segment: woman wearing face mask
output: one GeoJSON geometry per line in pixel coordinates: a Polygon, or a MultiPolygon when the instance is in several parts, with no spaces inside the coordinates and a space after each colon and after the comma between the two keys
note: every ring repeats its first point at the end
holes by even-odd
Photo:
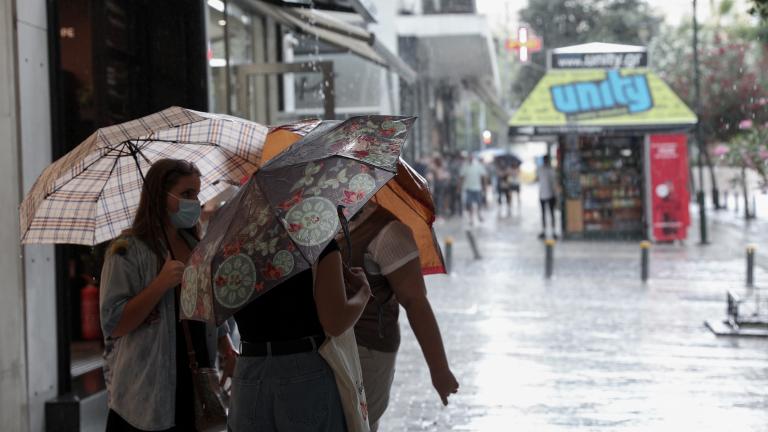
{"type": "Polygon", "coordinates": [[[178,311],[178,289],[186,263],[198,239],[196,229],[201,207],[197,197],[200,190],[200,173],[193,163],[180,160],[165,159],[155,162],[146,175],[138,209],[131,228],[113,242],[106,255],[102,273],[100,300],[102,330],[105,336],[105,378],[107,383],[109,412],[106,431],[194,431],[194,394],[187,352],[189,348],[194,349],[199,367],[210,367],[216,351],[216,344],[225,354],[225,372],[233,368],[235,353],[226,332],[200,322],[188,322],[193,347],[187,347],[178,311]]]}

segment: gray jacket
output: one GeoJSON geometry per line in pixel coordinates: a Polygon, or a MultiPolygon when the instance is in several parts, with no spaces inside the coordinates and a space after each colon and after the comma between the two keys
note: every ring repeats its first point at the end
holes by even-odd
{"type": "MultiPolygon", "coordinates": [[[[163,430],[174,426],[176,376],[176,331],[174,290],[169,290],[143,324],[128,334],[114,339],[110,336],[120,320],[126,303],[148,285],[158,273],[158,262],[155,254],[142,242],[134,237],[126,236],[115,241],[106,255],[102,271],[100,295],[101,326],[105,337],[104,370],[109,407],[134,427],[146,430],[163,430]]],[[[207,333],[209,357],[215,362],[217,336],[225,333],[226,329],[219,330],[208,324],[207,333]]]]}

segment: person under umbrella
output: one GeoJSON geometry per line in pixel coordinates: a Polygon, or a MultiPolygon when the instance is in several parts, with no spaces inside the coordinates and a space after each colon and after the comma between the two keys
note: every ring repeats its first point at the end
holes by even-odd
{"type": "MultiPolygon", "coordinates": [[[[112,243],[106,255],[102,272],[100,297],[101,323],[105,338],[105,376],[109,397],[109,410],[106,431],[111,432],[149,430],[194,431],[195,427],[193,385],[187,352],[194,351],[197,362],[201,367],[211,367],[209,344],[216,340],[215,328],[200,322],[191,322],[186,330],[180,320],[175,288],[179,286],[186,262],[198,240],[196,228],[201,208],[198,198],[200,190],[200,172],[194,164],[183,160],[163,159],[154,163],[146,175],[138,209],[131,227],[112,243]],[[181,335],[186,331],[190,333],[191,347],[181,335]]],[[[233,367],[235,352],[226,336],[221,344],[230,372],[233,367]]]]}
{"type": "Polygon", "coordinates": [[[387,408],[395,371],[395,362],[400,343],[400,333],[398,320],[400,305],[405,309],[410,324],[421,348],[430,371],[433,385],[443,403],[447,406],[449,395],[457,392],[459,385],[449,366],[438,324],[428,299],[419,256],[419,248],[410,229],[386,209],[371,201],[350,221],[350,249],[342,244],[342,251],[351,255],[351,265],[362,267],[371,287],[374,297],[367,305],[355,329],[367,398],[371,430],[375,432],[378,428],[378,423],[387,408]]]}
{"type": "Polygon", "coordinates": [[[242,338],[241,349],[233,379],[229,426],[232,431],[267,430],[343,430],[349,423],[347,408],[360,411],[367,427],[367,418],[361,379],[356,378],[354,391],[362,395],[360,406],[341,406],[338,378],[317,351],[327,338],[347,334],[359,317],[370,296],[370,289],[361,268],[345,270],[334,238],[342,222],[356,213],[384,184],[395,176],[400,152],[414,119],[382,116],[354,117],[341,124],[318,128],[261,167],[211,221],[207,235],[194,251],[183,277],[181,299],[182,318],[221,322],[234,315],[242,338]],[[348,298],[345,292],[345,281],[357,293],[348,298]]]}

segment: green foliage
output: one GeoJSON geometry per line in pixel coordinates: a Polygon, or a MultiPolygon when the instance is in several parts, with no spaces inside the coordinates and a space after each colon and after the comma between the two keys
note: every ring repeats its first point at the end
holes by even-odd
{"type": "Polygon", "coordinates": [[[749,168],[757,172],[761,179],[761,187],[764,188],[768,187],[768,125],[762,125],[749,129],[733,137],[729,143],[727,151],[722,156],[723,160],[730,165],[749,168]]]}
{"type": "Polygon", "coordinates": [[[758,16],[764,21],[768,21],[768,0],[751,0],[752,5],[750,8],[749,13],[753,15],[758,16]]]}
{"type": "Polygon", "coordinates": [[[719,15],[726,15],[730,13],[732,11],[734,4],[733,0],[722,0],[719,5],[719,15]]]}
{"type": "Polygon", "coordinates": [[[646,45],[659,29],[662,19],[654,14],[645,0],[529,0],[527,7],[519,12],[520,20],[528,24],[536,35],[543,39],[543,51],[531,55],[531,61],[534,65],[521,68],[512,87],[513,99],[520,103],[530,92],[541,77],[546,63],[546,50],[566,46],[592,42],[646,45]]]}
{"type": "MultiPolygon", "coordinates": [[[[699,30],[699,46],[701,107],[700,118],[706,143],[723,142],[740,133],[739,125],[742,120],[749,120],[761,124],[768,120],[768,94],[766,76],[761,71],[768,69],[768,56],[761,52],[753,41],[738,32],[730,32],[716,27],[704,25],[699,30]]],[[[687,23],[676,28],[665,27],[651,45],[651,56],[652,66],[658,73],[690,107],[695,108],[693,51],[692,46],[692,27],[687,23]]]]}

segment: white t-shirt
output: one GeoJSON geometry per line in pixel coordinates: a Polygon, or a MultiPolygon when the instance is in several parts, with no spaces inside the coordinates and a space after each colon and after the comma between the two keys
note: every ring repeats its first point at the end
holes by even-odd
{"type": "Polygon", "coordinates": [[[410,229],[406,225],[399,221],[392,221],[383,228],[380,232],[370,243],[364,256],[364,264],[366,271],[373,275],[387,275],[393,272],[412,260],[419,257],[418,247],[414,240],[410,229]]]}
{"type": "Polygon", "coordinates": [[[482,178],[487,176],[487,172],[484,166],[476,160],[473,160],[472,162],[463,166],[460,174],[463,179],[463,190],[482,191],[482,178]]]}
{"type": "Polygon", "coordinates": [[[551,199],[556,197],[555,180],[555,174],[554,169],[550,167],[542,166],[539,170],[539,196],[541,200],[551,199]]]}

